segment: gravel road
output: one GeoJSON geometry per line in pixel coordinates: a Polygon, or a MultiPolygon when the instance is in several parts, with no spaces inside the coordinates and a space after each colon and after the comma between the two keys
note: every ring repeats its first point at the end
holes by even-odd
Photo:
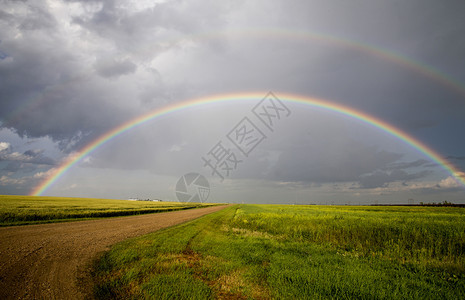
{"type": "Polygon", "coordinates": [[[92,285],[89,275],[91,261],[102,252],[108,250],[111,245],[129,238],[145,234],[194,219],[222,209],[226,206],[215,206],[205,208],[153,214],[86,221],[22,226],[0,228],[0,299],[82,299],[91,297],[89,293],[92,289],[92,285]]]}

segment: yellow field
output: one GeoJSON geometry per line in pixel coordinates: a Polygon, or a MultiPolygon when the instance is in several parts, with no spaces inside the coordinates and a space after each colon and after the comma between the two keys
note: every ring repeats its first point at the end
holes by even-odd
{"type": "Polygon", "coordinates": [[[0,226],[32,224],[39,223],[62,221],[74,219],[82,219],[108,217],[129,215],[167,211],[194,208],[213,204],[186,203],[176,202],[159,202],[118,200],[110,199],[77,198],[55,197],[13,196],[9,195],[0,195],[0,226]]]}

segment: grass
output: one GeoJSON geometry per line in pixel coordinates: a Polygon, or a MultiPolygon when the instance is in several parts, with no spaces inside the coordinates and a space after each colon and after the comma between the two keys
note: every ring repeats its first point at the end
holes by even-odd
{"type": "Polygon", "coordinates": [[[133,201],[105,199],[77,198],[43,197],[21,196],[12,196],[0,195],[0,226],[22,225],[44,223],[70,221],[97,218],[121,216],[160,212],[194,208],[204,206],[204,205],[196,203],[164,202],[133,201]]]}
{"type": "Polygon", "coordinates": [[[465,210],[461,208],[433,207],[355,207],[242,205],[228,208],[197,220],[117,244],[96,262],[94,270],[95,289],[94,296],[100,299],[132,299],[141,298],[164,299],[297,299],[465,299],[465,210]]]}

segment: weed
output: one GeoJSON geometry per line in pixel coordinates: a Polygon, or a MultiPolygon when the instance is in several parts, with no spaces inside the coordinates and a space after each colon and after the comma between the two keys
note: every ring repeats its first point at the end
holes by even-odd
{"type": "Polygon", "coordinates": [[[464,208],[438,207],[419,208],[391,207],[373,209],[369,207],[329,207],[307,206],[242,205],[232,207],[187,223],[115,245],[99,262],[95,269],[96,298],[209,299],[313,299],[317,298],[364,299],[386,299],[409,298],[434,299],[459,299],[465,296],[464,250],[465,234],[464,208]]]}

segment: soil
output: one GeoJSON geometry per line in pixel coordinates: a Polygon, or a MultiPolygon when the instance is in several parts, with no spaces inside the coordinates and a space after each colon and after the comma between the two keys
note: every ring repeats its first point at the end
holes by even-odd
{"type": "Polygon", "coordinates": [[[205,208],[153,214],[74,222],[8,227],[0,228],[0,299],[85,299],[92,298],[92,282],[90,276],[92,262],[112,245],[123,240],[145,234],[188,221],[222,209],[226,206],[214,206],[205,208]]]}

